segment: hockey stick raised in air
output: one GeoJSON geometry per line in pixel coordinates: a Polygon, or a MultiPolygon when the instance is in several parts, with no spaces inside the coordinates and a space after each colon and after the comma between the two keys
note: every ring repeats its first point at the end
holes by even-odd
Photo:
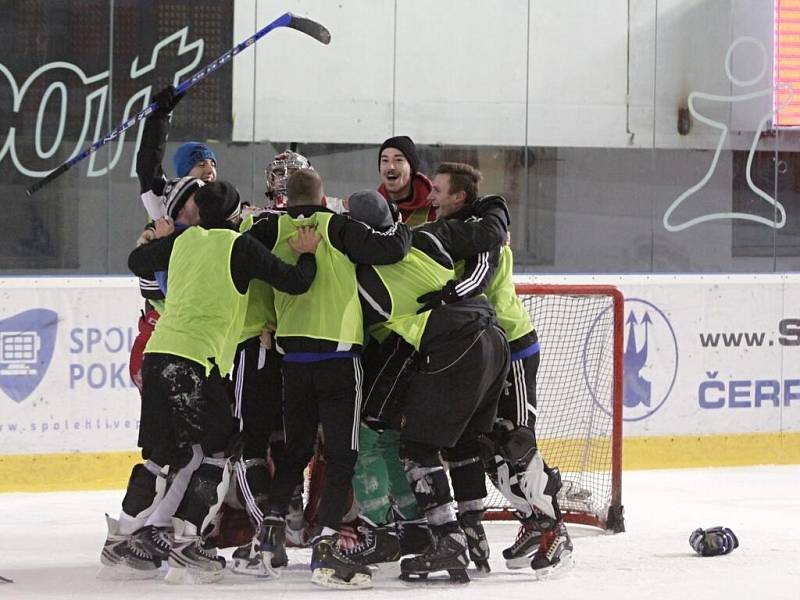
{"type": "MultiPolygon", "coordinates": [[[[329,44],[331,37],[330,32],[322,25],[310,19],[296,16],[291,13],[286,13],[225,53],[176,87],[176,94],[182,94],[228,62],[239,53],[276,28],[285,27],[291,28],[310,36],[324,44],[329,44]]],[[[34,183],[26,189],[28,196],[47,185],[68,170],[73,166],[119,136],[125,131],[154,112],[158,107],[155,101],[136,115],[128,119],[92,144],[80,153],[62,164],[42,179],[34,183]]]]}

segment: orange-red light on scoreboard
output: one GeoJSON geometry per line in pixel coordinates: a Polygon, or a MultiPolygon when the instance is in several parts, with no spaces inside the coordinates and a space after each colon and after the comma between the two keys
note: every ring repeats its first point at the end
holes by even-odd
{"type": "Polygon", "coordinates": [[[800,127],[800,0],[774,0],[774,87],[773,104],[775,112],[773,124],[777,127],[800,127]]]}

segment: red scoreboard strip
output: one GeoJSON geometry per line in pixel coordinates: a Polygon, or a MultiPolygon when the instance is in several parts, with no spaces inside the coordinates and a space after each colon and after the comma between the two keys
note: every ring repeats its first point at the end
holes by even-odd
{"type": "Polygon", "coordinates": [[[773,104],[775,112],[774,125],[778,127],[800,127],[800,0],[774,0],[774,87],[773,104]]]}

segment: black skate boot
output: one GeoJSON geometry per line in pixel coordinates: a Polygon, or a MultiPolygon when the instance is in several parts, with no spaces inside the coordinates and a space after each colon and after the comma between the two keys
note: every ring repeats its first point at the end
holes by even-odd
{"type": "Polygon", "coordinates": [[[421,518],[414,520],[399,520],[394,523],[397,530],[400,544],[400,551],[402,556],[423,554],[428,551],[432,543],[431,531],[425,518],[421,518]]]}
{"type": "Polygon", "coordinates": [[[400,578],[405,581],[418,582],[432,582],[461,584],[470,582],[466,569],[469,562],[467,552],[467,538],[456,521],[443,525],[430,527],[433,537],[431,546],[425,554],[401,560],[401,573],[400,578]],[[449,573],[450,579],[427,580],[429,574],[445,570],[449,573]]]}
{"type": "Polygon", "coordinates": [[[285,535],[287,547],[308,547],[309,543],[308,538],[309,526],[304,517],[303,500],[303,485],[302,483],[295,488],[290,501],[289,506],[289,510],[286,516],[286,531],[285,535]]]}
{"type": "Polygon", "coordinates": [[[543,534],[555,528],[558,522],[545,515],[535,512],[529,516],[520,519],[520,527],[515,541],[513,545],[503,550],[503,555],[508,569],[520,569],[529,567],[532,559],[539,549],[543,534]]]}
{"type": "Polygon", "coordinates": [[[483,510],[476,510],[459,514],[458,520],[460,525],[466,536],[469,554],[470,558],[475,565],[478,572],[484,574],[492,572],[489,563],[490,549],[484,528],[481,522],[484,512],[483,510]]]}
{"type": "Polygon", "coordinates": [[[195,531],[195,526],[181,519],[173,518],[174,528],[174,540],[170,552],[168,562],[170,568],[165,578],[166,582],[172,584],[185,584],[212,583],[222,579],[225,567],[225,559],[216,555],[216,549],[204,549],[202,539],[195,531]]]}
{"type": "Polygon", "coordinates": [[[132,546],[148,554],[159,562],[167,560],[172,543],[172,528],[151,526],[145,526],[132,534],[130,542],[132,546]]]}
{"type": "Polygon", "coordinates": [[[274,512],[270,512],[265,516],[260,525],[256,534],[258,541],[261,559],[265,568],[271,576],[279,576],[277,569],[288,565],[288,557],[286,551],[286,523],[283,516],[274,512]]]}
{"type": "Polygon", "coordinates": [[[363,589],[372,587],[371,573],[368,567],[355,563],[339,551],[338,535],[331,535],[323,536],[313,537],[313,548],[311,566],[313,583],[324,587],[350,589],[363,589]]]}
{"type": "Polygon", "coordinates": [[[259,551],[259,543],[257,537],[253,537],[251,541],[236,548],[232,554],[232,560],[231,569],[234,573],[259,577],[269,576],[263,565],[259,551]]]}
{"type": "Polygon", "coordinates": [[[130,543],[130,535],[120,534],[118,521],[106,515],[108,533],[101,554],[101,567],[96,576],[102,580],[130,580],[151,579],[157,577],[159,573],[160,561],[154,558],[145,552],[133,547],[130,543]]]}
{"type": "Polygon", "coordinates": [[[544,579],[553,576],[555,572],[569,569],[573,564],[572,552],[573,546],[565,524],[560,520],[555,527],[543,533],[538,549],[530,563],[538,579],[544,579]]]}
{"type": "Polygon", "coordinates": [[[264,562],[258,535],[255,535],[249,543],[238,547],[232,554],[232,562],[231,569],[234,573],[262,578],[276,578],[280,577],[280,571],[277,567],[273,567],[272,564],[275,559],[271,556],[264,562]]]}
{"type": "Polygon", "coordinates": [[[344,556],[361,565],[375,564],[383,562],[392,562],[400,559],[400,545],[396,530],[391,526],[378,526],[365,517],[361,516],[347,526],[352,527],[355,538],[355,544],[344,548],[340,535],[340,550],[344,556]]]}

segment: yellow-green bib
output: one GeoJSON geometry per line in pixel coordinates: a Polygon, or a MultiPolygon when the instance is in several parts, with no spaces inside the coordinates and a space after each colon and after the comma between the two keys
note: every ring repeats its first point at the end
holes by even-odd
{"type": "Polygon", "coordinates": [[[422,207],[413,210],[403,222],[411,228],[413,228],[425,223],[428,221],[428,217],[430,210],[430,206],[422,207]]]}
{"type": "MultiPolygon", "coordinates": [[[[274,291],[271,285],[260,279],[254,279],[249,283],[247,308],[244,323],[239,341],[242,342],[260,335],[263,329],[267,327],[274,331],[277,322],[274,304],[274,291]]],[[[240,231],[244,232],[250,229],[253,223],[253,218],[251,214],[241,224],[240,231]]]]}
{"type": "Polygon", "coordinates": [[[233,245],[239,234],[229,230],[219,229],[207,230],[200,227],[190,227],[175,240],[169,263],[169,288],[163,312],[145,349],[147,353],[166,353],[184,357],[205,366],[207,375],[215,363],[223,377],[231,371],[235,352],[244,320],[247,302],[246,296],[238,292],[231,277],[230,262],[233,245]]]}
{"type": "Polygon", "coordinates": [[[277,321],[276,337],[305,337],[347,344],[363,345],[363,318],[359,301],[356,279],[356,267],[347,256],[334,247],[330,241],[328,227],[333,213],[315,212],[310,217],[294,219],[287,214],[279,217],[278,235],[273,254],[291,264],[296,264],[298,257],[288,245],[288,240],[302,226],[313,227],[322,239],[315,253],[317,272],[310,289],[302,295],[292,295],[274,290],[277,321]]]}
{"type": "Polygon", "coordinates": [[[529,313],[517,295],[513,281],[513,254],[510,246],[506,244],[501,250],[499,264],[485,293],[489,300],[495,308],[499,324],[506,333],[508,341],[512,342],[531,332],[534,328],[529,313]]]}
{"type": "Polygon", "coordinates": [[[440,289],[455,276],[454,271],[441,265],[420,250],[413,247],[403,260],[395,264],[375,266],[374,268],[388,292],[391,299],[391,313],[382,325],[398,334],[419,351],[420,342],[430,315],[430,310],[418,315],[417,312],[421,306],[416,299],[423,293],[440,289]]]}

